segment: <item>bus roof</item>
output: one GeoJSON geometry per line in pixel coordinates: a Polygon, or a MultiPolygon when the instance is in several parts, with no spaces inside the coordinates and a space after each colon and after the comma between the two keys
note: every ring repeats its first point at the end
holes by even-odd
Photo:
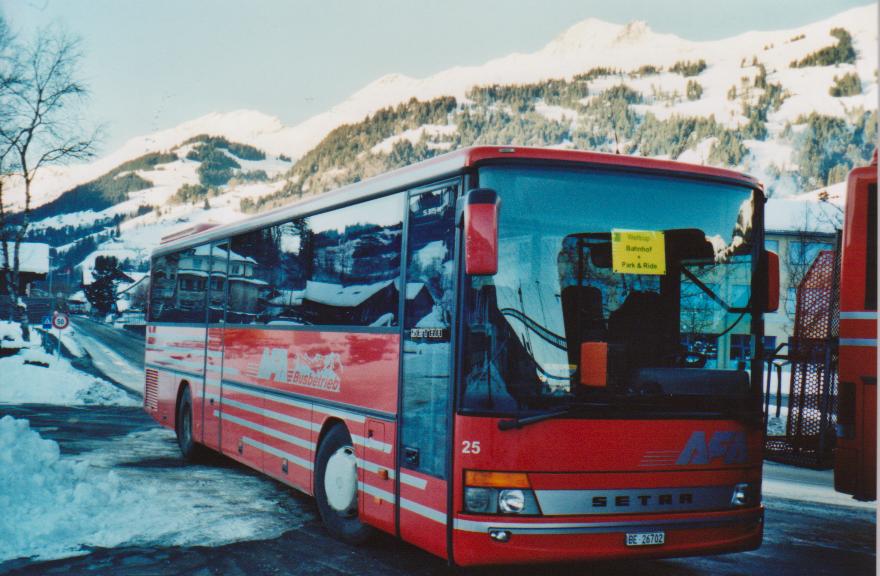
{"type": "Polygon", "coordinates": [[[399,190],[403,190],[453,176],[467,168],[495,162],[537,161],[567,163],[659,172],[726,182],[759,189],[760,183],[751,176],[731,170],[666,160],[623,155],[571,150],[514,146],[474,146],[453,151],[300,201],[289,204],[259,215],[228,224],[201,230],[194,226],[190,235],[187,230],[171,235],[154,251],[154,255],[168,253],[187,247],[221,239],[336,206],[366,199],[399,190]]]}

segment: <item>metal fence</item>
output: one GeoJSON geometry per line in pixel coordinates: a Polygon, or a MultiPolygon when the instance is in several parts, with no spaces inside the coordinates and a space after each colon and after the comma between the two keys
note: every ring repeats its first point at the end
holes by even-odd
{"type": "MultiPolygon", "coordinates": [[[[781,399],[781,367],[787,365],[790,369],[790,376],[785,435],[767,435],[765,441],[765,457],[771,460],[808,467],[827,468],[832,467],[837,407],[837,377],[839,310],[839,251],[823,251],[818,255],[798,287],[794,334],[787,346],[787,354],[781,354],[784,345],[766,359],[767,371],[765,409],[765,423],[770,421],[769,395],[773,376],[777,377],[777,400],[781,399]]],[[[776,408],[776,416],[781,414],[781,401],[776,408]]]]}

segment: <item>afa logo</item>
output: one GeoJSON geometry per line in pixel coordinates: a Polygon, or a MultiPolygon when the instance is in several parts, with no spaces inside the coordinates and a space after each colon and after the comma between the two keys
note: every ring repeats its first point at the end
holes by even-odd
{"type": "Polygon", "coordinates": [[[694,431],[676,461],[676,465],[701,465],[708,464],[722,457],[725,464],[742,464],[747,462],[747,447],[745,433],[733,431],[715,431],[707,442],[705,431],[694,431]]]}

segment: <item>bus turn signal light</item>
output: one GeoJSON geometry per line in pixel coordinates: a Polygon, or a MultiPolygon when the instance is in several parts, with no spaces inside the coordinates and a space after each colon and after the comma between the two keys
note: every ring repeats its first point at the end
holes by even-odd
{"type": "Polygon", "coordinates": [[[530,488],[528,477],[526,473],[497,472],[475,471],[469,470],[465,472],[465,486],[482,487],[524,488],[530,488]]]}

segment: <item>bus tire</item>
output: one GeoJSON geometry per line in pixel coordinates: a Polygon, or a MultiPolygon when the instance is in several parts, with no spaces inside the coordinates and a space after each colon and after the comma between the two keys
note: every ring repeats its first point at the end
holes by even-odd
{"type": "Polygon", "coordinates": [[[317,452],[314,491],[320,514],[326,528],[334,537],[350,544],[360,544],[366,541],[373,532],[372,528],[362,523],[358,517],[357,470],[354,448],[351,438],[345,426],[337,423],[329,431],[322,440],[317,452]]]}
{"type": "Polygon", "coordinates": [[[194,440],[192,429],[192,403],[189,385],[185,385],[179,400],[176,413],[175,428],[177,438],[177,442],[183,456],[187,461],[194,462],[198,462],[202,460],[204,456],[204,448],[194,440]]]}

